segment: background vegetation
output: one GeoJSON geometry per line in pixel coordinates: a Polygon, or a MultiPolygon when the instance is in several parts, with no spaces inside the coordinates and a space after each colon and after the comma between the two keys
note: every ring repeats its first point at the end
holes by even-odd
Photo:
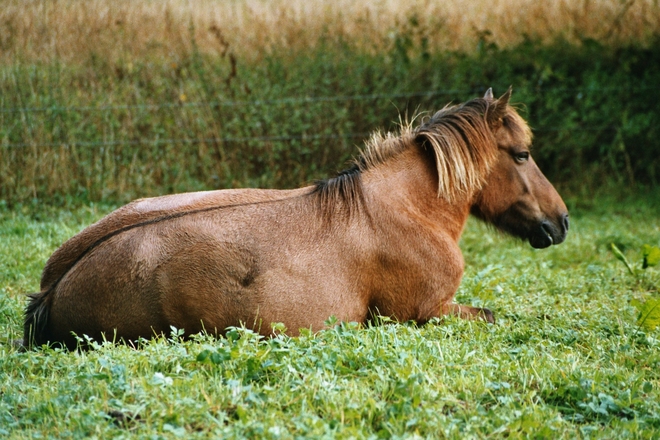
{"type": "Polygon", "coordinates": [[[515,100],[536,131],[536,157],[545,173],[560,186],[590,191],[606,182],[628,186],[657,185],[660,166],[658,132],[660,83],[659,4],[654,1],[545,2],[519,1],[487,2],[378,2],[358,6],[352,2],[206,1],[120,2],[62,0],[57,2],[4,2],[0,19],[0,199],[9,204],[67,199],[125,201],[141,196],[189,190],[243,186],[293,187],[338,171],[370,132],[378,128],[393,129],[400,116],[432,111],[482,94],[491,85],[498,94],[513,84],[515,100]]]}

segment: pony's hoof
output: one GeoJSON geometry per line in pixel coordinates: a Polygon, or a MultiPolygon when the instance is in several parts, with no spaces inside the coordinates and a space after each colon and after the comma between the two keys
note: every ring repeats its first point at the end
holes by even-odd
{"type": "Polygon", "coordinates": [[[495,324],[495,318],[493,312],[488,309],[484,308],[482,308],[480,313],[480,317],[487,322],[491,324],[495,324]]]}

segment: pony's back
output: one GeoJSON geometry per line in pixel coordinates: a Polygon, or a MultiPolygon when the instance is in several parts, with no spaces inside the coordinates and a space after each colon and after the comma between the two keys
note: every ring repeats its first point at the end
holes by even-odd
{"type": "Polygon", "coordinates": [[[123,231],[151,223],[161,221],[195,212],[225,207],[229,205],[256,203],[275,200],[292,196],[291,191],[273,190],[237,189],[229,190],[206,191],[171,195],[136,200],[114,211],[68,240],[54,252],[47,262],[42,275],[40,287],[41,292],[49,290],[81,257],[98,244],[123,231]]]}

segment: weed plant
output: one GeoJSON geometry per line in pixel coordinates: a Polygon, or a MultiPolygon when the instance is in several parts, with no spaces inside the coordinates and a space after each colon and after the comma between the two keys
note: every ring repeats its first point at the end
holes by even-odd
{"type": "Polygon", "coordinates": [[[37,289],[40,271],[47,257],[64,240],[111,209],[108,205],[91,205],[77,210],[31,207],[0,211],[0,329],[0,433],[8,438],[65,437],[121,438],[159,436],[165,438],[393,438],[657,438],[660,434],[660,330],[647,330],[637,324],[637,311],[631,302],[658,295],[660,271],[650,266],[641,278],[633,277],[609,250],[613,242],[631,262],[644,244],[659,245],[658,200],[653,194],[640,198],[567,198],[572,217],[571,231],[565,244],[540,251],[497,233],[478,222],[470,221],[461,243],[466,260],[466,273],[456,299],[463,303],[490,307],[498,317],[495,325],[449,318],[418,327],[410,323],[384,323],[362,327],[350,323],[291,339],[283,335],[267,340],[243,329],[231,329],[224,339],[200,336],[188,341],[180,341],[180,330],[173,329],[170,336],[141,344],[140,349],[101,343],[88,352],[67,352],[45,348],[28,352],[19,352],[11,341],[21,336],[21,315],[26,293],[37,289]]]}

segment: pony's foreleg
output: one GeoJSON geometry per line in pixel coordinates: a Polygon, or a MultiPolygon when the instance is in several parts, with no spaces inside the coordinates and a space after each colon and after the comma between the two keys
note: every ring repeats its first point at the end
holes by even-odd
{"type": "Polygon", "coordinates": [[[451,303],[449,304],[443,304],[442,311],[443,315],[452,315],[457,316],[463,319],[476,320],[483,320],[489,323],[495,323],[494,314],[489,309],[483,308],[479,308],[451,303]]]}

